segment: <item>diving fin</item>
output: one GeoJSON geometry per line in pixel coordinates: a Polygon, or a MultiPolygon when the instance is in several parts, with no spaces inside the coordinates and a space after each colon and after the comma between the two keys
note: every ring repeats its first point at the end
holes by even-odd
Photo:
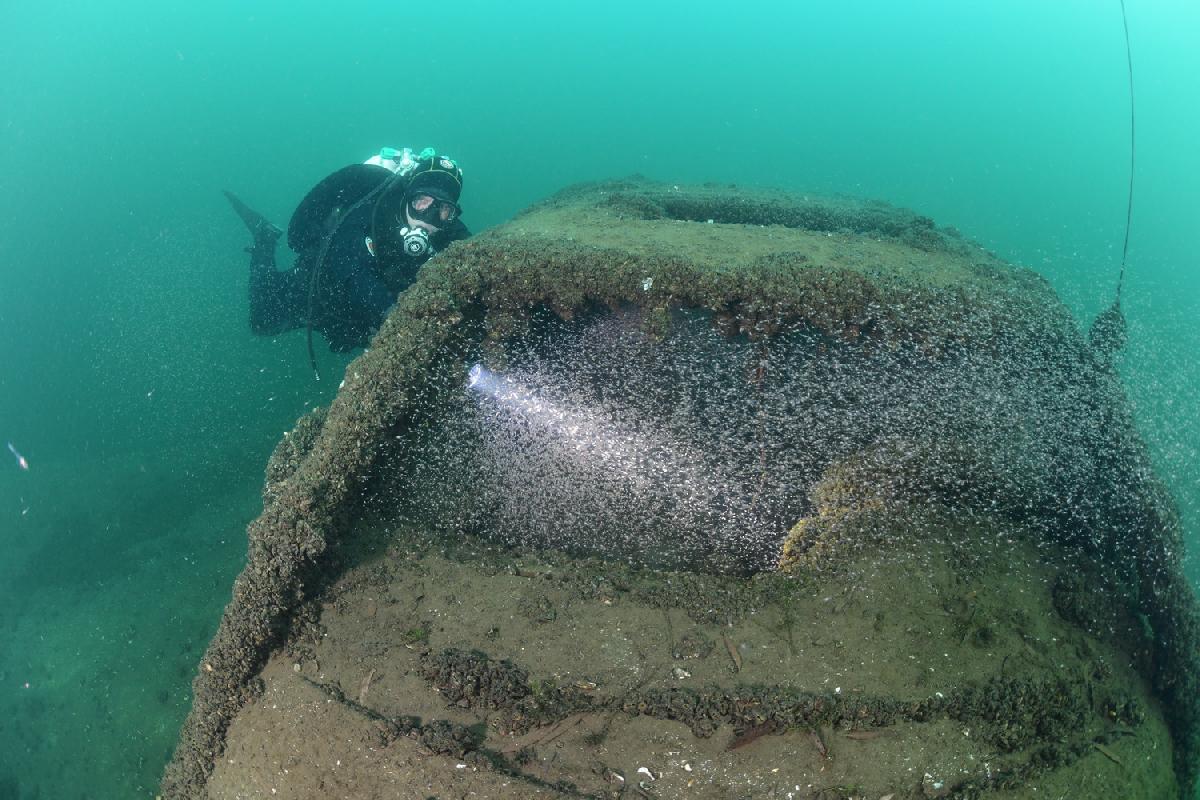
{"type": "Polygon", "coordinates": [[[263,244],[269,244],[273,246],[283,232],[281,228],[273,224],[262,215],[250,208],[235,195],[227,190],[223,190],[224,195],[253,236],[256,245],[263,244]]]}

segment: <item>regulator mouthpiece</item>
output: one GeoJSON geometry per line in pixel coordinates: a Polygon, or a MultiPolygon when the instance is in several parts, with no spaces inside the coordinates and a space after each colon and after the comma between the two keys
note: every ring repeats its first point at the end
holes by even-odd
{"type": "Polygon", "coordinates": [[[410,228],[406,227],[400,230],[402,249],[406,256],[413,257],[421,257],[432,254],[432,248],[427,231],[419,226],[410,228]]]}

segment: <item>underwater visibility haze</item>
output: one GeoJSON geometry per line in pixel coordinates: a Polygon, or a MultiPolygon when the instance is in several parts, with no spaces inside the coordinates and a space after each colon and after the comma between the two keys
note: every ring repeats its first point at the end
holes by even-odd
{"type": "MultiPolygon", "coordinates": [[[[278,497],[267,459],[300,418],[322,419],[354,354],[331,354],[316,340],[323,381],[308,367],[303,330],[274,337],[253,337],[247,325],[247,258],[242,223],[228,210],[223,189],[285,226],[298,200],[322,177],[383,147],[437,147],[466,172],[461,204],[479,250],[503,254],[488,229],[580,182],[617,181],[601,189],[621,197],[553,242],[637,249],[645,230],[697,263],[775,234],[743,220],[690,218],[671,203],[826,209],[813,197],[856,197],[905,222],[854,228],[858,199],[830,211],[832,242],[746,245],[746,263],[783,276],[815,252],[832,261],[898,258],[900,279],[959,286],[954,258],[983,271],[1025,267],[1004,302],[1044,303],[1065,341],[1113,303],[1126,223],[1131,100],[1120,2],[547,3],[475,1],[415,9],[380,3],[20,4],[7,11],[0,50],[0,799],[154,797],[193,703],[192,683],[247,559],[247,528],[278,497]]],[[[887,433],[919,429],[991,448],[987,455],[1013,474],[1043,478],[991,502],[1056,510],[1084,530],[1107,500],[1072,491],[1103,472],[1103,451],[1089,450],[1126,410],[1149,460],[1134,469],[1137,487],[1163,484],[1177,513],[1192,587],[1200,584],[1200,281],[1194,240],[1200,219],[1200,7],[1182,0],[1126,0],[1137,104],[1137,170],[1122,303],[1129,336],[1101,401],[1021,360],[963,358],[914,374],[906,340],[899,351],[839,351],[819,324],[788,328],[772,364],[788,365],[784,374],[721,368],[755,363],[757,340],[702,307],[702,280],[658,309],[538,321],[501,354],[490,343],[502,337],[468,327],[448,390],[436,367],[394,388],[431,401],[406,434],[424,443],[417,457],[389,454],[417,484],[388,491],[387,473],[364,485],[356,526],[399,525],[397,538],[372,555],[456,584],[455,560],[424,539],[431,530],[737,580],[765,568],[763,609],[784,609],[778,550],[790,541],[785,567],[818,564],[820,531],[841,530],[838,515],[873,468],[845,457],[919,463],[920,453],[887,433]],[[806,450],[761,446],[763,431],[802,423],[806,450]],[[756,409],[741,406],[740,386],[758,380],[756,409]],[[660,324],[673,331],[644,348],[640,332],[660,324]]],[[[828,624],[797,646],[776,619],[736,624],[753,602],[703,583],[729,602],[729,617],[698,622],[639,573],[607,585],[582,566],[549,561],[505,571],[481,567],[476,613],[398,617],[410,666],[445,697],[461,690],[448,676],[485,668],[533,719],[520,670],[502,674],[449,645],[492,641],[501,653],[508,612],[527,619],[530,633],[620,624],[666,640],[671,657],[644,663],[671,681],[776,680],[755,652],[779,646],[787,670],[816,668],[840,675],[821,690],[907,686],[899,665],[878,664],[855,674],[838,660],[858,630],[828,624]],[[617,614],[645,602],[644,616],[590,618],[551,592],[523,594],[504,606],[505,579],[559,581],[617,614]]],[[[1005,540],[989,521],[947,548],[978,577],[1010,582],[1014,595],[1053,578],[1037,550],[962,543],[1005,540]]],[[[1064,585],[1048,615],[1068,612],[1136,572],[1140,541],[1064,585]]],[[[1153,644],[1101,676],[1099,651],[1063,656],[1078,670],[1096,668],[1096,687],[1162,670],[1162,654],[1182,632],[1156,629],[1153,644]]],[[[971,590],[935,597],[969,652],[1006,646],[980,623],[971,590]]],[[[712,759],[757,757],[789,740],[749,718],[721,717],[734,739],[712,759]]],[[[610,688],[594,676],[573,675],[562,696],[533,680],[528,697],[573,714],[610,688]]],[[[332,674],[344,665],[318,648],[293,650],[296,675],[326,687],[318,661],[332,674]]],[[[341,686],[358,703],[403,689],[371,671],[341,686]]],[[[870,596],[905,590],[903,560],[876,564],[870,596]]],[[[940,320],[964,342],[987,339],[969,318],[940,320]]],[[[422,591],[416,572],[390,574],[387,592],[422,591]]],[[[390,623],[387,600],[341,605],[390,623]]],[[[864,623],[909,658],[891,622],[864,623]]],[[[1133,728],[1147,710],[1114,704],[1113,717],[1133,728]]],[[[506,716],[507,731],[534,750],[543,742],[506,716]]],[[[822,598],[798,598],[790,613],[823,613],[822,598]]],[[[1107,738],[1082,756],[1115,765],[1107,738]]],[[[655,706],[645,682],[621,686],[628,696],[655,706]]],[[[240,720],[230,752],[249,753],[240,720]]],[[[1167,786],[1175,778],[1146,772],[1145,787],[1167,786]]],[[[648,282],[645,296],[671,285],[669,274],[648,282]]],[[[461,707],[475,714],[481,700],[461,694],[461,707]]]]}

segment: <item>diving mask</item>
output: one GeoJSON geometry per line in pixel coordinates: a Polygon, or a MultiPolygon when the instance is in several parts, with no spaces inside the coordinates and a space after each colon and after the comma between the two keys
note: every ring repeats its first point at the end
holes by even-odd
{"type": "Polygon", "coordinates": [[[458,218],[461,211],[460,207],[455,203],[439,198],[427,193],[419,193],[410,198],[408,205],[408,214],[413,220],[417,220],[438,228],[442,227],[458,218]]]}

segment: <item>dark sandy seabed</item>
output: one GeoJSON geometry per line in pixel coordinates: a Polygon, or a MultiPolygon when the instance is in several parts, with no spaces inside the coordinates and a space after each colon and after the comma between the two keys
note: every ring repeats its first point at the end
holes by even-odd
{"type": "Polygon", "coordinates": [[[829,579],[796,579],[770,574],[746,581],[685,573],[664,574],[466,542],[448,552],[403,530],[381,537],[388,545],[345,573],[306,609],[292,641],[268,660],[256,698],[235,721],[208,788],[211,798],[286,797],[870,797],[939,797],[965,782],[1017,785],[988,792],[989,797],[1169,797],[1175,794],[1170,737],[1145,684],[1120,651],[1064,620],[1054,603],[1076,601],[1038,550],[1003,522],[960,530],[945,522],[946,543],[884,562],[870,555],[829,579]],[[1043,772],[1029,751],[1045,735],[1063,742],[1053,755],[1068,765],[1043,772]]]}

